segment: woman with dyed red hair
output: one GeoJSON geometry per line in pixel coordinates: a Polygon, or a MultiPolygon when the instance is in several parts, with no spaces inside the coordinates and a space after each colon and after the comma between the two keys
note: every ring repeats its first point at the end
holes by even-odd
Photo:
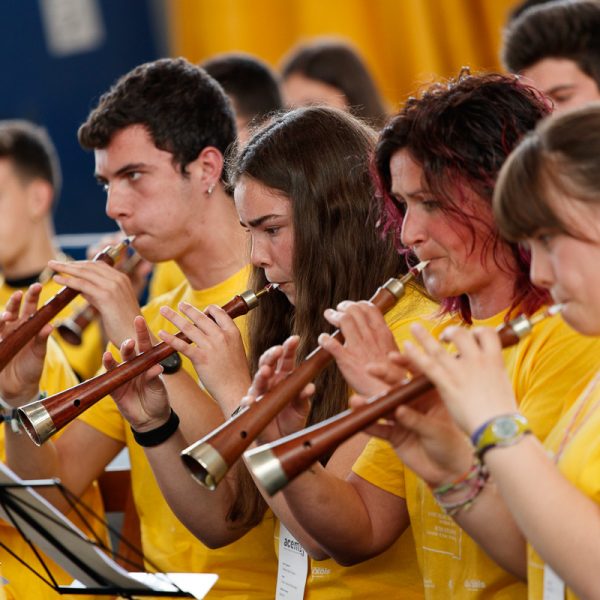
{"type": "MultiPolygon", "coordinates": [[[[569,412],[562,417],[542,445],[528,431],[527,419],[507,382],[496,334],[487,328],[470,332],[457,330],[449,334],[461,354],[452,358],[432,339],[419,334],[424,353],[411,351],[411,358],[437,386],[454,419],[471,438],[477,454],[483,459],[519,529],[518,540],[528,539],[528,581],[530,598],[598,598],[600,515],[600,389],[598,372],[569,412]],[[511,423],[519,423],[511,436],[496,444],[494,431],[511,423]]],[[[502,233],[510,239],[526,242],[532,253],[531,280],[550,291],[554,300],[562,304],[562,318],[575,330],[590,336],[600,336],[600,281],[596,260],[600,255],[600,208],[598,194],[600,182],[600,106],[595,104],[546,121],[520,144],[503,167],[494,197],[494,207],[502,233]]],[[[496,522],[497,529],[514,530],[513,522],[508,518],[496,522]]]]}

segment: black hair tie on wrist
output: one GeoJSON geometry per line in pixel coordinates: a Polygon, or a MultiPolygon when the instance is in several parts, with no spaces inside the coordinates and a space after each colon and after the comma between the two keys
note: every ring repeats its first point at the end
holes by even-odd
{"type": "Polygon", "coordinates": [[[170,438],[175,433],[179,426],[180,421],[178,416],[171,407],[171,411],[168,420],[162,425],[152,430],[144,432],[138,432],[131,427],[132,434],[137,444],[143,447],[153,447],[161,444],[170,438]]]}

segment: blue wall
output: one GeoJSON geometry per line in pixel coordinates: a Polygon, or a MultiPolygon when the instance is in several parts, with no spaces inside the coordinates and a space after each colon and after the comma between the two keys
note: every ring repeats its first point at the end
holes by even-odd
{"type": "MultiPolygon", "coordinates": [[[[0,96],[0,118],[24,118],[45,126],[57,147],[61,159],[63,174],[63,186],[55,216],[57,234],[110,231],[115,229],[115,224],[104,215],[104,194],[93,178],[93,153],[85,152],[79,147],[76,137],[77,130],[101,94],[120,76],[138,64],[157,58],[161,49],[161,23],[156,23],[156,3],[151,0],[65,0],[63,7],[78,1],[99,8],[99,22],[105,34],[95,48],[66,55],[56,55],[48,49],[45,21],[41,8],[44,0],[5,0],[0,5],[0,38],[3,50],[0,54],[0,71],[2,75],[2,92],[0,96]]],[[[61,4],[61,0],[49,0],[48,4],[61,4]]]]}

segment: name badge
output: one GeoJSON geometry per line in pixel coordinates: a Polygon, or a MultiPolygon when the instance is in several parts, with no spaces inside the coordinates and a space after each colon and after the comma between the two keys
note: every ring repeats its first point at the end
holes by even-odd
{"type": "Polygon", "coordinates": [[[308,555],[302,546],[287,529],[284,525],[280,523],[278,572],[277,581],[276,600],[303,600],[308,570],[308,555]]]}
{"type": "Polygon", "coordinates": [[[543,600],[565,600],[565,585],[562,580],[548,564],[544,564],[543,585],[543,600]]]}

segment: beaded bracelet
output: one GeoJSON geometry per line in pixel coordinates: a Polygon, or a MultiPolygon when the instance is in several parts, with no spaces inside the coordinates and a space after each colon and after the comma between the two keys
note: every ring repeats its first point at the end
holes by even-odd
{"type": "Polygon", "coordinates": [[[442,509],[451,516],[453,516],[462,510],[467,510],[473,503],[484,487],[488,477],[488,472],[479,460],[476,457],[473,463],[469,470],[451,482],[440,486],[432,490],[434,497],[442,509]],[[448,501],[443,498],[449,494],[462,491],[466,491],[465,495],[457,500],[448,501]]]}
{"type": "Polygon", "coordinates": [[[178,429],[180,421],[178,416],[171,407],[171,411],[168,420],[162,425],[152,430],[144,432],[138,432],[131,427],[132,434],[137,444],[143,447],[153,447],[161,444],[170,438],[178,429]]]}
{"type": "Polygon", "coordinates": [[[462,489],[467,486],[469,481],[477,475],[481,467],[481,465],[479,461],[475,459],[469,469],[450,483],[440,485],[433,490],[434,495],[443,495],[451,491],[456,491],[462,489]]]}

